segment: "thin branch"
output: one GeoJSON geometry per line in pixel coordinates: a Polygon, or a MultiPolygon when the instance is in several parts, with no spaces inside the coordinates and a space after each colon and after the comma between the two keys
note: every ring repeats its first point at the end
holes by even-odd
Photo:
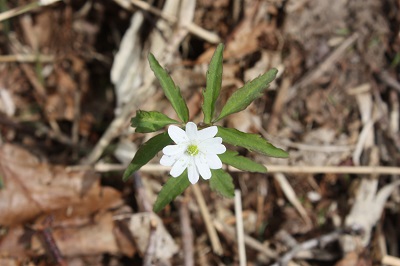
{"type": "Polygon", "coordinates": [[[158,224],[156,220],[151,218],[150,219],[150,229],[148,245],[146,251],[144,255],[143,262],[143,266],[150,266],[154,265],[153,261],[154,255],[156,251],[156,246],[157,240],[156,235],[156,231],[158,224]]]}
{"type": "Polygon", "coordinates": [[[181,228],[183,245],[184,265],[187,266],[193,266],[194,264],[193,237],[193,233],[190,222],[190,217],[188,208],[188,204],[187,197],[185,197],[181,202],[179,209],[180,219],[181,228]]]}
{"type": "Polygon", "coordinates": [[[42,1],[42,3],[41,3],[37,1],[27,4],[27,5],[14,8],[1,13],[0,14],[0,22],[17,16],[31,11],[41,6],[49,5],[59,1],[62,1],[60,0],[50,0],[46,1],[42,1]]]}
{"type": "Polygon", "coordinates": [[[400,266],[400,258],[388,255],[386,255],[382,258],[381,263],[381,265],[396,266],[400,266]]]}
{"type": "Polygon", "coordinates": [[[148,198],[139,172],[135,172],[133,176],[134,176],[133,181],[134,190],[136,195],[136,199],[138,203],[140,211],[145,212],[152,212],[152,205],[148,198]]]}
{"type": "Polygon", "coordinates": [[[27,63],[36,63],[34,62],[49,63],[54,62],[55,58],[56,57],[52,55],[36,54],[13,54],[9,55],[0,55],[0,63],[10,63],[14,62],[27,63]]]}
{"type": "Polygon", "coordinates": [[[304,87],[310,84],[318,78],[328,70],[336,62],[344,55],[347,50],[359,37],[358,33],[354,33],[350,36],[339,46],[322,62],[314,68],[308,71],[300,80],[300,81],[295,84],[288,89],[288,94],[286,99],[286,103],[287,102],[294,98],[299,88],[304,87]]]}
{"type": "MultiPolygon", "coordinates": [[[[148,245],[145,252],[143,260],[143,266],[149,266],[154,265],[153,261],[154,255],[156,252],[156,246],[157,242],[156,231],[158,224],[157,220],[156,220],[150,216],[150,221],[149,236],[148,245]]],[[[140,211],[152,213],[152,207],[150,202],[146,194],[146,192],[143,186],[142,180],[139,172],[134,172],[134,180],[133,184],[136,196],[140,211]]]]}
{"type": "Polygon", "coordinates": [[[214,253],[218,255],[222,255],[223,253],[223,249],[216,231],[214,226],[212,222],[210,213],[208,209],[202,193],[200,189],[197,184],[196,184],[192,186],[194,194],[199,206],[200,210],[201,213],[205,223],[208,234],[210,238],[211,243],[214,253]]]}
{"type": "Polygon", "coordinates": [[[343,230],[338,230],[331,233],[325,235],[319,236],[321,237],[311,239],[300,244],[296,246],[292,249],[283,255],[273,266],[284,266],[288,265],[289,261],[293,259],[300,251],[313,249],[319,246],[322,247],[328,244],[338,240],[339,237],[343,234],[343,230]]]}
{"type": "Polygon", "coordinates": [[[236,225],[237,241],[239,253],[239,266],[243,266],[247,265],[246,259],[246,255],[244,239],[244,231],[243,224],[242,209],[241,194],[240,190],[235,189],[235,209],[236,225]]]}
{"type": "MultiPolygon", "coordinates": [[[[244,243],[249,247],[263,254],[268,258],[272,259],[277,258],[277,255],[275,251],[270,249],[266,246],[265,246],[257,240],[246,234],[244,234],[244,243]]],[[[217,230],[222,233],[225,233],[225,235],[230,236],[232,240],[236,241],[238,240],[234,237],[235,231],[233,227],[226,224],[218,220],[214,220],[214,225],[217,230]]]]}
{"type": "Polygon", "coordinates": [[[294,190],[283,173],[275,173],[274,175],[274,179],[278,182],[282,190],[286,197],[289,201],[295,208],[298,212],[306,224],[306,226],[311,226],[312,222],[307,213],[305,209],[298,199],[294,190]]]}
{"type": "MultiPolygon", "coordinates": [[[[194,35],[211,43],[215,44],[220,42],[220,40],[219,36],[214,33],[210,32],[191,22],[189,24],[185,25],[180,25],[185,28],[194,35]]],[[[137,0],[131,0],[131,3],[135,6],[140,8],[141,9],[160,17],[161,18],[168,22],[172,24],[176,24],[180,22],[179,21],[176,17],[165,14],[160,10],[152,6],[148,3],[143,1],[137,0]]]]}
{"type": "Polygon", "coordinates": [[[49,128],[45,125],[39,122],[35,122],[33,126],[29,126],[16,120],[16,119],[2,115],[0,115],[0,125],[5,125],[11,128],[13,128],[24,134],[28,134],[32,136],[32,135],[36,137],[42,137],[45,135],[51,139],[55,140],[61,143],[66,145],[71,146],[73,145],[72,140],[67,136],[63,134],[59,134],[55,132],[51,129],[49,128]]]}
{"type": "Polygon", "coordinates": [[[396,92],[400,92],[400,84],[396,79],[389,75],[390,74],[386,71],[382,71],[379,76],[382,81],[388,86],[396,90],[398,91],[396,92]]]}
{"type": "Polygon", "coordinates": [[[41,228],[37,231],[42,241],[45,248],[57,264],[55,265],[62,266],[66,266],[67,264],[60,251],[54,239],[54,238],[50,228],[49,230],[50,225],[53,221],[53,217],[51,216],[47,216],[43,222],[43,225],[39,226],[43,228],[41,228]]]}
{"type": "MultiPolygon", "coordinates": [[[[400,175],[400,167],[371,166],[301,166],[279,165],[269,165],[265,164],[268,170],[268,173],[290,173],[301,174],[305,173],[310,174],[329,173],[342,174],[352,174],[375,175],[400,175]]],[[[70,166],[66,168],[69,170],[88,169],[97,171],[98,172],[123,171],[126,169],[127,165],[119,164],[108,164],[99,162],[93,166],[89,165],[80,165],[70,166]]],[[[170,167],[162,166],[158,164],[147,164],[141,168],[141,171],[151,173],[167,172],[170,171],[170,167]]],[[[233,172],[241,172],[241,171],[230,166],[226,169],[233,172]]]]}

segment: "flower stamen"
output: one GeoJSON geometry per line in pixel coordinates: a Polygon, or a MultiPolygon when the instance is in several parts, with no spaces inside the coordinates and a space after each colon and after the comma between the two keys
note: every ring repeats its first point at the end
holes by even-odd
{"type": "Polygon", "coordinates": [[[192,144],[188,146],[187,150],[186,150],[189,155],[191,156],[195,156],[199,153],[199,149],[197,145],[192,144]]]}

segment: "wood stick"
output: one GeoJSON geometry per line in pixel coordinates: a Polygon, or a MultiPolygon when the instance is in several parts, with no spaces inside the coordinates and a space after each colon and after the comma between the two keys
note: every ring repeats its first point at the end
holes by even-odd
{"type": "Polygon", "coordinates": [[[388,255],[386,255],[382,258],[381,263],[382,265],[399,266],[400,266],[400,258],[388,255]]]}
{"type": "Polygon", "coordinates": [[[0,55],[0,63],[11,63],[15,62],[26,63],[34,63],[38,62],[45,63],[50,63],[55,61],[55,57],[54,55],[36,54],[11,54],[7,55],[0,55]]]}
{"type": "Polygon", "coordinates": [[[190,222],[190,217],[188,207],[188,201],[187,194],[184,199],[181,202],[179,207],[180,221],[183,246],[184,264],[186,266],[193,266],[194,264],[193,239],[193,233],[190,222]]]}
{"type": "MultiPolygon", "coordinates": [[[[268,173],[275,173],[279,172],[283,173],[302,174],[317,174],[321,173],[348,174],[378,175],[400,175],[400,167],[371,166],[302,166],[280,165],[264,165],[268,168],[268,173]]],[[[119,164],[114,164],[98,163],[93,166],[87,165],[82,165],[68,166],[66,170],[72,170],[91,169],[99,172],[122,171],[126,169],[127,165],[119,164]]],[[[143,166],[140,171],[152,173],[157,173],[170,171],[170,167],[162,166],[158,164],[148,164],[143,166]]],[[[230,166],[226,169],[233,172],[241,172],[241,171],[230,166]]]]}
{"type": "Polygon", "coordinates": [[[47,0],[49,1],[42,1],[47,3],[43,4],[42,4],[36,1],[33,2],[26,5],[14,8],[1,13],[0,14],[0,22],[14,17],[31,11],[36,8],[43,6],[52,4],[62,0],[51,0],[53,1],[47,0]]]}
{"type": "Polygon", "coordinates": [[[210,238],[211,243],[214,254],[221,255],[223,254],[223,249],[221,244],[217,233],[211,219],[211,216],[208,209],[202,193],[198,185],[196,184],[192,186],[195,197],[197,201],[206,226],[207,231],[210,238]]]}
{"type": "MultiPolygon", "coordinates": [[[[244,236],[244,241],[247,246],[263,254],[268,258],[277,258],[277,255],[275,251],[270,249],[269,248],[265,246],[256,239],[246,234],[244,236]]],[[[218,220],[214,220],[214,225],[218,231],[222,233],[226,233],[226,235],[231,236],[232,240],[236,241],[236,238],[233,237],[235,233],[235,229],[232,227],[218,220]]]]}
{"type": "MultiPolygon", "coordinates": [[[[131,3],[135,6],[140,8],[159,17],[172,24],[180,23],[176,17],[167,15],[165,14],[160,10],[152,6],[148,3],[143,1],[137,0],[131,0],[131,3]]],[[[210,32],[191,22],[191,23],[182,26],[187,28],[187,30],[198,37],[199,37],[211,43],[215,44],[220,42],[220,40],[219,36],[214,33],[210,32]]]]}
{"type": "Polygon", "coordinates": [[[243,219],[242,214],[242,209],[241,194],[240,190],[236,189],[235,192],[235,207],[236,227],[237,241],[239,253],[239,265],[242,266],[246,266],[247,264],[246,259],[246,255],[244,237],[243,219]]]}

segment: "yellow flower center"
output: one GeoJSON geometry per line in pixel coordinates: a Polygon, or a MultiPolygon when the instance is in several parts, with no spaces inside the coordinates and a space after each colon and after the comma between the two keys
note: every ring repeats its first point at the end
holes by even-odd
{"type": "Polygon", "coordinates": [[[187,150],[186,150],[189,155],[194,156],[198,154],[199,153],[199,149],[198,149],[197,145],[194,145],[192,144],[188,146],[187,150]]]}

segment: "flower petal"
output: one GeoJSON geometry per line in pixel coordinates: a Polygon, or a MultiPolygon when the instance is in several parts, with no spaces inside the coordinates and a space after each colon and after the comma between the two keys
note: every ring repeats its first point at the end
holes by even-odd
{"type": "Polygon", "coordinates": [[[219,129],[215,126],[210,126],[212,127],[205,128],[197,132],[197,139],[200,141],[206,140],[207,139],[212,138],[217,134],[218,130],[219,129]]]}
{"type": "Polygon", "coordinates": [[[197,126],[196,124],[192,122],[188,122],[186,125],[186,134],[189,140],[193,140],[197,139],[197,126]]]}
{"type": "Polygon", "coordinates": [[[174,125],[170,125],[168,129],[168,133],[171,139],[177,144],[184,143],[184,142],[188,142],[189,140],[187,136],[185,131],[178,127],[174,125]]]}
{"type": "Polygon", "coordinates": [[[163,155],[160,160],[160,164],[164,166],[171,166],[176,162],[176,158],[175,156],[163,155]]]}
{"type": "Polygon", "coordinates": [[[183,155],[178,159],[172,167],[171,172],[170,170],[170,175],[174,177],[177,177],[182,174],[185,169],[187,168],[189,160],[189,157],[185,155],[183,155]]]}
{"type": "Polygon", "coordinates": [[[194,158],[195,160],[195,162],[197,169],[202,177],[202,178],[206,180],[211,178],[211,172],[209,167],[207,163],[206,157],[201,153],[200,153],[194,158]]]}
{"type": "Polygon", "coordinates": [[[226,147],[222,144],[221,145],[222,139],[218,137],[214,138],[205,140],[199,144],[199,150],[204,153],[221,154],[225,152],[226,151],[226,147]]]}
{"type": "Polygon", "coordinates": [[[210,169],[221,169],[222,167],[222,163],[219,157],[215,154],[207,154],[206,157],[207,163],[210,169]]]}
{"type": "Polygon", "coordinates": [[[167,155],[176,155],[181,154],[187,149],[187,145],[181,144],[177,145],[168,145],[162,149],[163,153],[167,155]]]}
{"type": "Polygon", "coordinates": [[[192,157],[189,162],[188,167],[188,177],[189,181],[193,184],[197,183],[199,179],[199,173],[196,167],[196,165],[194,161],[193,157],[192,157]]]}

